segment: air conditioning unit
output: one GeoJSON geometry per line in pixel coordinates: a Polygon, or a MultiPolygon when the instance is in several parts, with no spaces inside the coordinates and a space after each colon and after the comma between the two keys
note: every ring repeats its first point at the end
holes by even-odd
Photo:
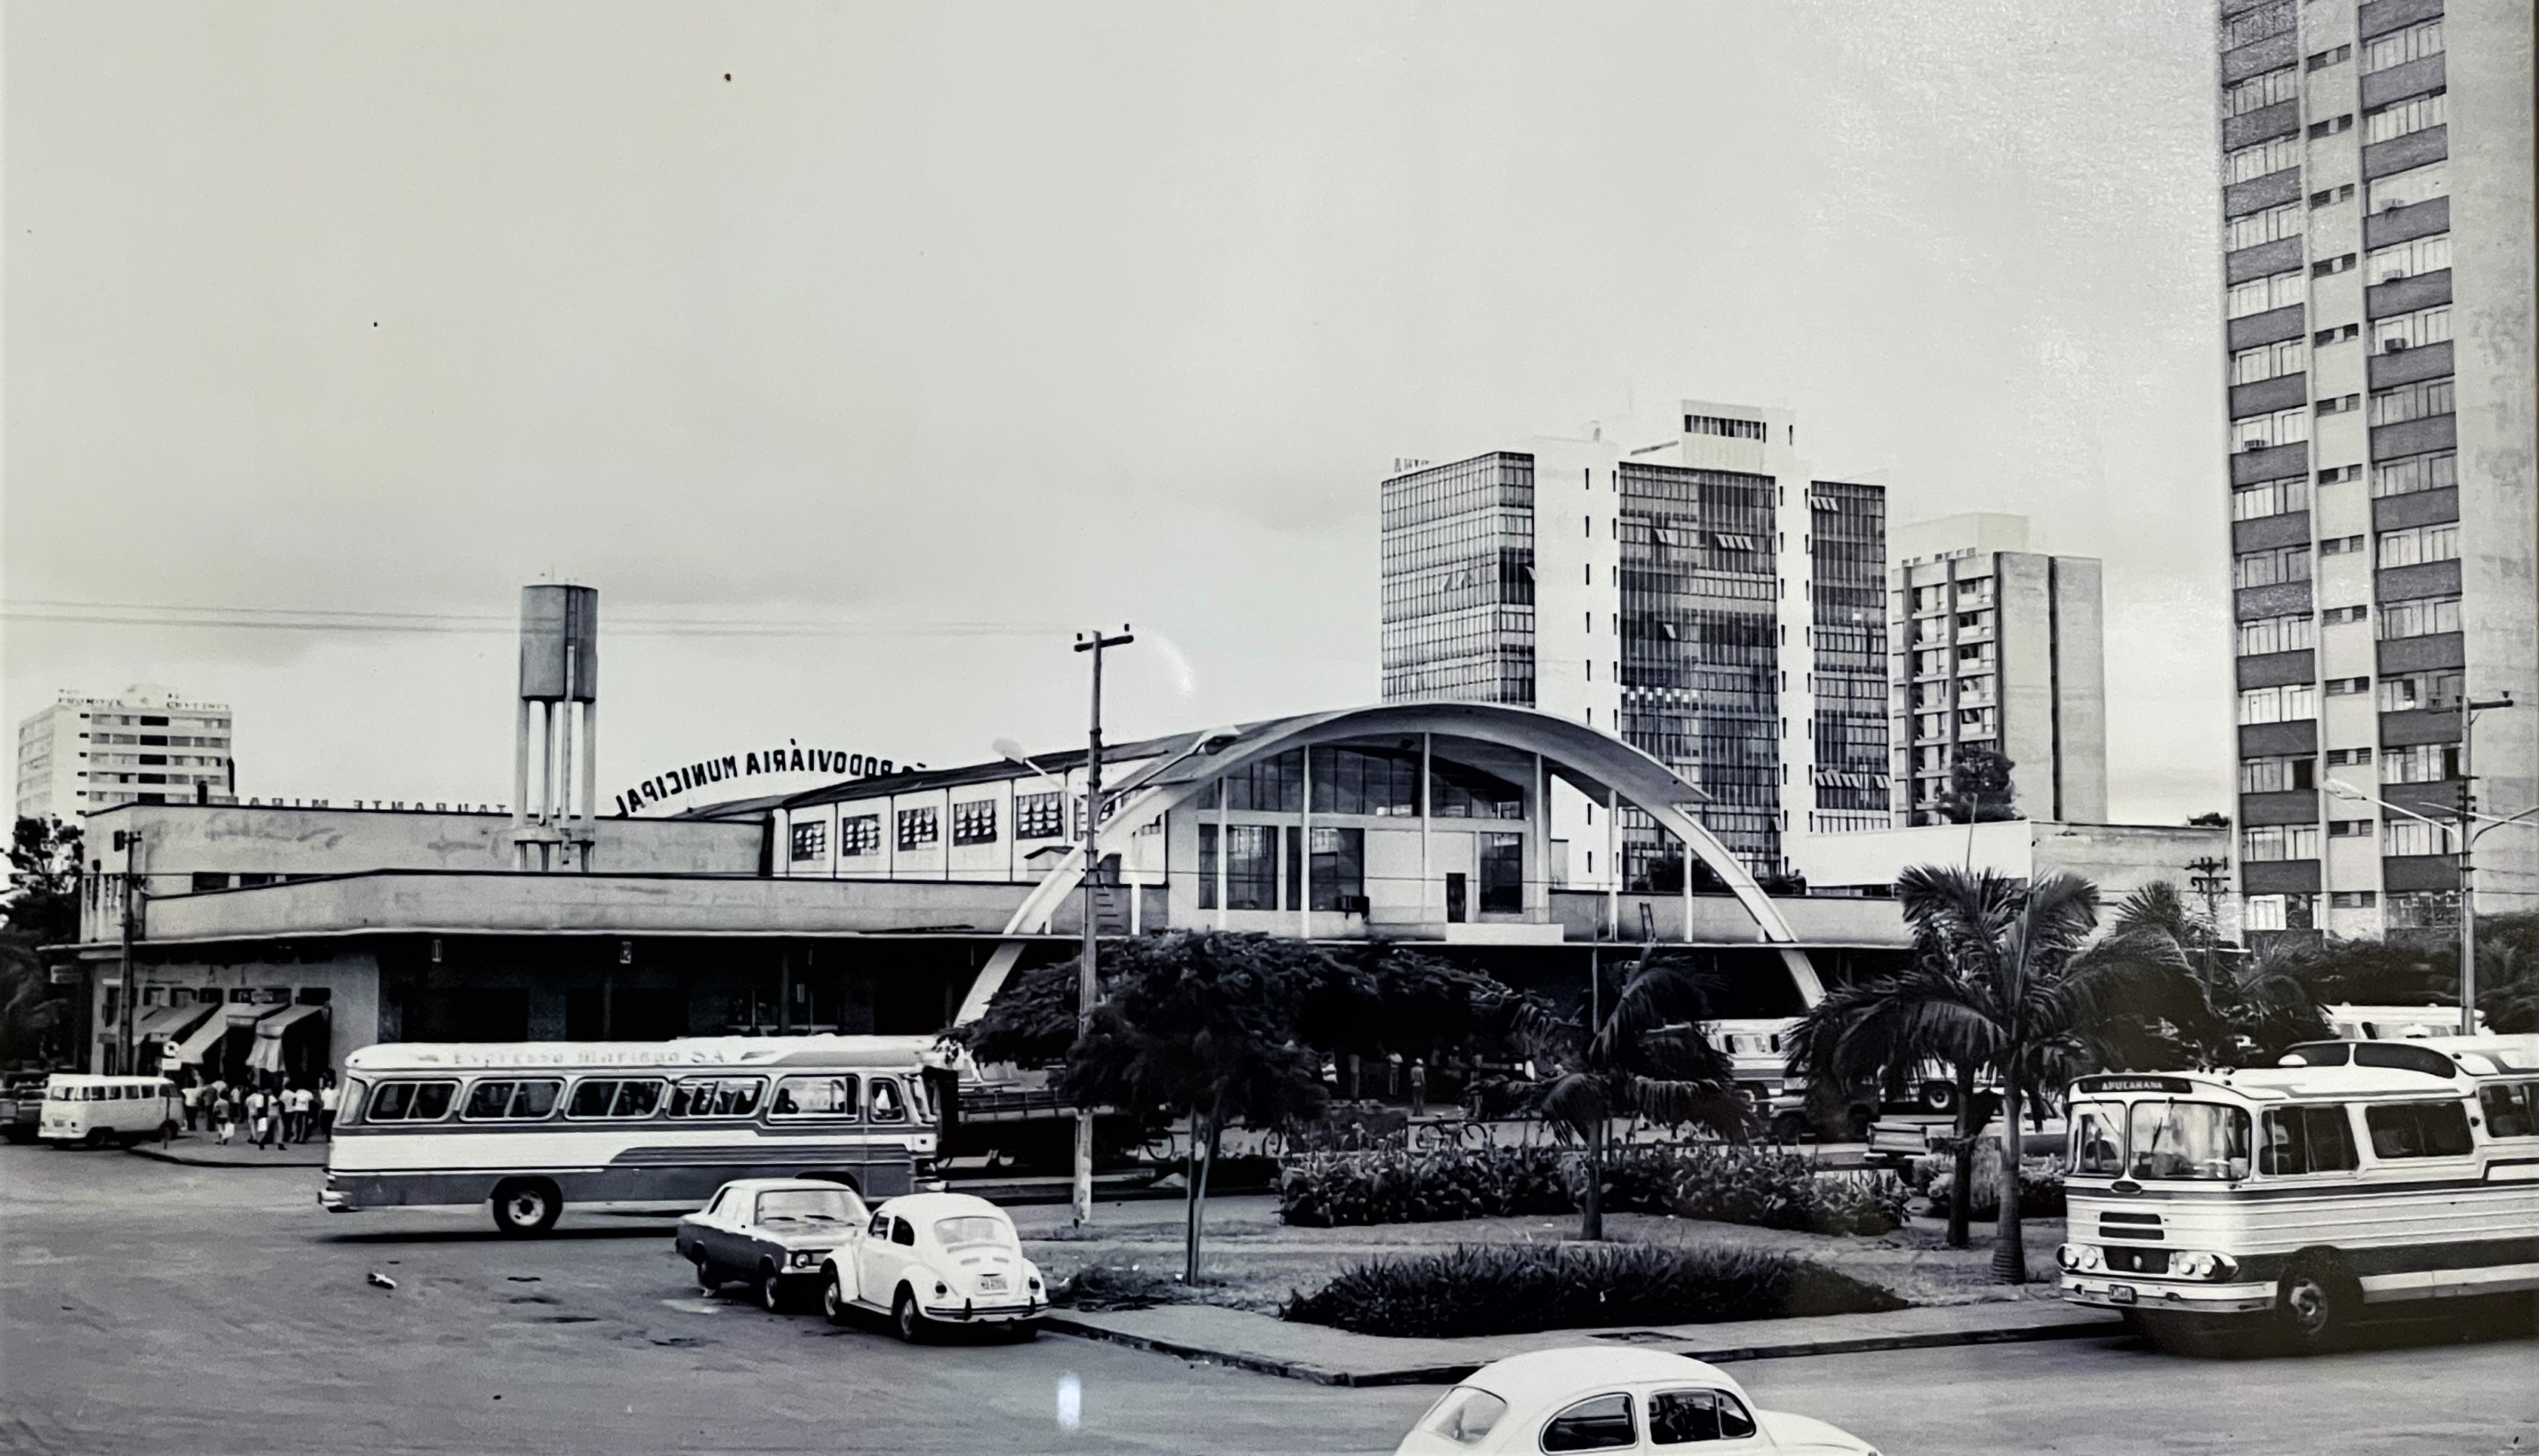
{"type": "Polygon", "coordinates": [[[1363,917],[1368,914],[1370,906],[1369,896],[1361,895],[1339,897],[1338,906],[1341,912],[1363,917]]]}
{"type": "Polygon", "coordinates": [[[2384,341],[2383,351],[2389,353],[2403,352],[2410,347],[2408,342],[2402,338],[2392,338],[2384,341]]]}

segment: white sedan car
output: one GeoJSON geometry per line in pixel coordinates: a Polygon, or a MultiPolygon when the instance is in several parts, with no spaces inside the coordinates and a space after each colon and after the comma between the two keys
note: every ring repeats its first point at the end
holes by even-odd
{"type": "Polygon", "coordinates": [[[1755,1408],[1736,1381],[1714,1366],[1684,1357],[1626,1347],[1558,1349],[1516,1356],[1482,1367],[1436,1401],[1397,1449],[1397,1456],[1462,1456],[1477,1453],[1647,1452],[1684,1444],[1699,1453],[1789,1452],[1819,1456],[1877,1456],[1873,1446],[1823,1422],[1755,1408]]]}
{"type": "Polygon", "coordinates": [[[1010,1217],[988,1201],[966,1194],[918,1193],[887,1200],[873,1209],[868,1223],[852,1239],[831,1250],[821,1269],[822,1310],[832,1324],[846,1324],[855,1308],[886,1314],[902,1340],[917,1342],[937,1326],[995,1326],[1029,1339],[1047,1308],[1048,1294],[1040,1271],[1024,1257],[1010,1217]]]}

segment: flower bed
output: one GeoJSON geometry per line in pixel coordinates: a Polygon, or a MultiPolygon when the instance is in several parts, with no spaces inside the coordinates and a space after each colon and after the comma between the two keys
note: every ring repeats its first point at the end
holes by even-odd
{"type": "MultiPolygon", "coordinates": [[[[1413,1154],[1397,1150],[1300,1158],[1285,1164],[1280,1179],[1280,1217],[1288,1224],[1325,1227],[1576,1212],[1583,1189],[1584,1157],[1556,1148],[1527,1147],[1413,1154]]],[[[1681,1147],[1626,1149],[1608,1156],[1601,1164],[1603,1207],[1610,1212],[1643,1212],[1828,1233],[1885,1233],[1902,1223],[1906,1191],[1890,1177],[1822,1179],[1803,1155],[1740,1145],[1694,1145],[1681,1147]]]]}
{"type": "Polygon", "coordinates": [[[1284,1319],[1323,1324],[1371,1335],[1440,1338],[1635,1324],[1668,1325],[1900,1309],[1906,1304],[1887,1291],[1812,1262],[1759,1250],[1624,1244],[1467,1244],[1441,1254],[1369,1260],[1346,1271],[1313,1293],[1292,1295],[1279,1312],[1284,1319]]]}

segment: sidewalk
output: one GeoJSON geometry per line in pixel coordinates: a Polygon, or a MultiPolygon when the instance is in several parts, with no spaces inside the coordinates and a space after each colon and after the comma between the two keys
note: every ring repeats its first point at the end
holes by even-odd
{"type": "Polygon", "coordinates": [[[1570,1330],[1456,1339],[1401,1339],[1362,1335],[1215,1305],[1182,1304],[1114,1312],[1054,1311],[1044,1323],[1052,1331],[1320,1384],[1359,1386],[1453,1382],[1487,1362],[1529,1351],[1608,1343],[1648,1347],[1714,1362],[2112,1335],[2123,1329],[2115,1314],[2042,1298],[1913,1308],[1893,1312],[1601,1331],[1570,1330]]]}
{"type": "Polygon", "coordinates": [[[300,1167],[320,1168],[325,1165],[327,1143],[298,1144],[286,1148],[258,1149],[241,1136],[223,1148],[210,1133],[180,1134],[172,1144],[164,1147],[156,1142],[137,1144],[128,1150],[132,1155],[165,1162],[206,1167],[300,1167]]]}

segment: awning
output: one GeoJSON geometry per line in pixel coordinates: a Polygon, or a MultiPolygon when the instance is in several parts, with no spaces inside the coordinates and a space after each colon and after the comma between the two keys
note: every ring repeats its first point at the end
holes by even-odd
{"type": "Polygon", "coordinates": [[[181,1063],[200,1063],[233,1026],[252,1024],[259,1013],[259,1008],[242,1006],[230,1009],[226,1014],[213,1015],[172,1046],[172,1059],[181,1063]]]}
{"type": "Polygon", "coordinates": [[[210,1003],[189,1005],[148,1008],[141,1013],[135,1027],[135,1040],[144,1040],[156,1037],[173,1040],[179,1037],[215,1009],[210,1003]]]}
{"type": "Polygon", "coordinates": [[[257,1070],[278,1073],[282,1071],[282,1037],[289,1026],[308,1017],[323,1013],[326,1009],[322,1005],[299,1004],[284,1008],[255,1023],[255,1043],[248,1058],[248,1065],[257,1070]]]}

